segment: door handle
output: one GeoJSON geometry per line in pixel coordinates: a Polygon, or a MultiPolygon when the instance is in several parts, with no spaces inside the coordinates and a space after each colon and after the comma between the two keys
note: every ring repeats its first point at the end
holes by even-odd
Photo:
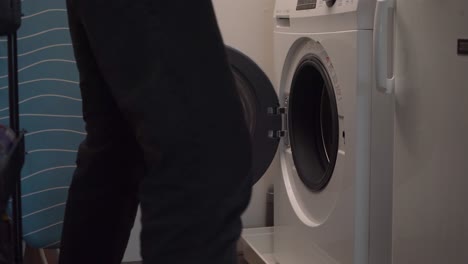
{"type": "Polygon", "coordinates": [[[389,37],[392,32],[393,34],[393,23],[389,22],[390,15],[394,15],[395,5],[394,0],[377,0],[376,10],[374,22],[374,59],[375,75],[377,90],[384,93],[389,94],[393,93],[395,85],[395,79],[393,75],[391,78],[388,77],[389,59],[392,54],[389,49],[389,37]]]}

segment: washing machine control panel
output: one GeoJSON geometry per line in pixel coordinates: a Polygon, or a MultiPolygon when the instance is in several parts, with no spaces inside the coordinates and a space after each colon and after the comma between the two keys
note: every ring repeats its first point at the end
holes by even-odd
{"type": "Polygon", "coordinates": [[[304,10],[315,9],[317,5],[317,0],[298,0],[297,3],[296,10],[304,10]]]}
{"type": "Polygon", "coordinates": [[[315,9],[317,6],[317,1],[324,1],[328,7],[333,7],[337,0],[298,0],[296,10],[304,10],[315,9]]]}
{"type": "Polygon", "coordinates": [[[281,17],[298,17],[319,16],[342,13],[352,12],[357,11],[359,2],[364,0],[296,0],[294,1],[277,1],[275,10],[276,16],[281,17]]]}

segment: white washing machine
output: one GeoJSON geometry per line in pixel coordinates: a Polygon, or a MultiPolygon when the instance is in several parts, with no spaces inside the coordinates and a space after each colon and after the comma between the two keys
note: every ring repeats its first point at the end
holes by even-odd
{"type": "Polygon", "coordinates": [[[282,116],[283,124],[272,136],[282,138],[279,149],[282,173],[275,183],[275,224],[273,238],[273,253],[276,263],[285,264],[384,264],[391,263],[392,223],[392,159],[393,135],[392,108],[393,96],[384,92],[392,89],[393,79],[387,77],[387,35],[385,31],[392,5],[385,0],[276,0],[274,39],[275,69],[280,107],[269,112],[282,116]]]}

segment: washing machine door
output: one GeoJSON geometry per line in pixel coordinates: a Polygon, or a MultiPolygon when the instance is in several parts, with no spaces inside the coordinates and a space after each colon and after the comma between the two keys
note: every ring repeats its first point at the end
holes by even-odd
{"type": "Polygon", "coordinates": [[[231,47],[227,47],[227,54],[238,89],[244,111],[245,119],[251,135],[252,141],[253,160],[252,165],[254,183],[260,180],[270,165],[276,153],[280,140],[276,135],[277,131],[281,131],[282,123],[281,115],[275,112],[279,107],[279,100],[274,88],[269,79],[259,66],[247,56],[239,51],[231,47]]]}

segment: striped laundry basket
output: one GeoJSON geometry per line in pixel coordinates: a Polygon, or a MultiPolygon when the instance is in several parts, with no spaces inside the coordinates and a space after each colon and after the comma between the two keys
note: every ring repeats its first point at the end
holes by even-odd
{"type": "MultiPolygon", "coordinates": [[[[20,90],[20,106],[21,126],[27,130],[26,139],[26,160],[22,175],[23,207],[23,236],[27,246],[35,248],[59,248],[67,192],[75,166],[76,153],[79,143],[85,138],[84,126],[81,116],[81,101],[78,83],[78,75],[74,59],[68,27],[65,0],[23,0],[23,23],[18,35],[18,54],[20,90]]],[[[8,114],[6,58],[6,39],[0,39],[0,123],[8,124],[8,114]]]]}

